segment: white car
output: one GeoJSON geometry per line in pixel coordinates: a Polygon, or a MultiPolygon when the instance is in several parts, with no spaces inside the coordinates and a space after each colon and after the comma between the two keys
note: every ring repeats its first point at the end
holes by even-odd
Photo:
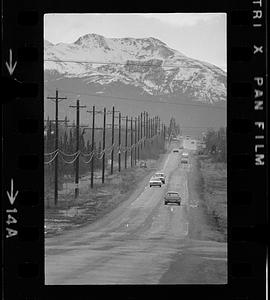
{"type": "Polygon", "coordinates": [[[189,156],[187,152],[183,152],[182,155],[182,157],[186,157],[187,158],[189,156]]]}
{"type": "Polygon", "coordinates": [[[152,187],[153,186],[157,186],[161,187],[162,185],[162,181],[157,177],[152,177],[149,182],[149,186],[152,187]]]}
{"type": "Polygon", "coordinates": [[[159,172],[155,173],[156,174],[152,177],[159,178],[163,184],[165,184],[165,174],[162,172],[159,172]]]}

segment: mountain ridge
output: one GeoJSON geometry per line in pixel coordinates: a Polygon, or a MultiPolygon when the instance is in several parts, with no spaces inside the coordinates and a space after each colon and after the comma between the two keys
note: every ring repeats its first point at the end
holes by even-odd
{"type": "Polygon", "coordinates": [[[108,87],[113,83],[121,82],[128,86],[138,87],[138,93],[145,93],[155,96],[165,96],[167,97],[181,95],[199,102],[212,103],[222,102],[226,101],[226,73],[221,69],[209,63],[190,58],[177,50],[171,48],[161,41],[153,37],[145,38],[107,38],[101,35],[91,33],[81,36],[73,43],[62,43],[54,44],[46,40],[44,43],[45,48],[44,55],[45,63],[44,61],[45,76],[49,81],[51,76],[57,76],[60,78],[79,78],[87,84],[99,84],[102,91],[108,87]]]}

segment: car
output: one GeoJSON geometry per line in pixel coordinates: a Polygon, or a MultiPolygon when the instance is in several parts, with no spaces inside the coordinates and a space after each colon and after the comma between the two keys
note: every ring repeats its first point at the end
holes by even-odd
{"type": "Polygon", "coordinates": [[[167,205],[169,203],[171,203],[178,204],[180,207],[181,203],[181,198],[178,192],[174,191],[168,191],[165,196],[164,199],[164,204],[167,205]]]}
{"type": "Polygon", "coordinates": [[[181,164],[188,164],[188,159],[186,158],[182,158],[181,160],[181,164]]]}
{"type": "Polygon", "coordinates": [[[158,172],[156,173],[155,173],[154,177],[157,178],[159,178],[164,185],[165,183],[165,176],[163,172],[158,172]]]}
{"type": "Polygon", "coordinates": [[[187,152],[183,152],[182,155],[182,157],[188,157],[189,156],[187,152]]]}
{"type": "Polygon", "coordinates": [[[184,147],[183,146],[179,146],[179,149],[184,149],[184,147]]]}
{"type": "Polygon", "coordinates": [[[157,177],[152,177],[149,182],[150,189],[152,186],[157,186],[161,187],[162,185],[162,181],[157,177]]]}
{"type": "Polygon", "coordinates": [[[147,165],[145,161],[141,161],[140,164],[140,168],[147,168],[147,165]]]}
{"type": "Polygon", "coordinates": [[[174,148],[172,152],[175,153],[179,153],[179,149],[175,148],[175,150],[174,148]]]}

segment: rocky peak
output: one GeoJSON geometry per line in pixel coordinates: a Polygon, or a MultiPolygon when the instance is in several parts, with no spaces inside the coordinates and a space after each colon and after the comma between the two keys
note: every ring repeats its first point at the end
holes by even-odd
{"type": "Polygon", "coordinates": [[[74,44],[81,46],[96,47],[100,47],[109,48],[107,42],[106,43],[106,38],[100,35],[92,33],[93,34],[87,34],[81,37],[74,42],[74,44]]]}

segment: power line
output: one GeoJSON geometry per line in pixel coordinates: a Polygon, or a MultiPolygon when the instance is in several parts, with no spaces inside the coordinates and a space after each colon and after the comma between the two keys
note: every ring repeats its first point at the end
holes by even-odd
{"type": "MultiPolygon", "coordinates": [[[[215,106],[211,104],[197,104],[189,103],[169,102],[160,102],[153,100],[142,100],[134,98],[108,95],[102,95],[86,93],[79,92],[75,92],[62,89],[58,89],[59,91],[64,92],[67,94],[77,94],[95,97],[104,98],[109,98],[134,102],[149,103],[159,104],[172,105],[178,105],[200,107],[215,109],[227,110],[226,109],[226,107],[223,107],[215,106]]],[[[47,90],[50,90],[48,87],[47,90]]]]}

